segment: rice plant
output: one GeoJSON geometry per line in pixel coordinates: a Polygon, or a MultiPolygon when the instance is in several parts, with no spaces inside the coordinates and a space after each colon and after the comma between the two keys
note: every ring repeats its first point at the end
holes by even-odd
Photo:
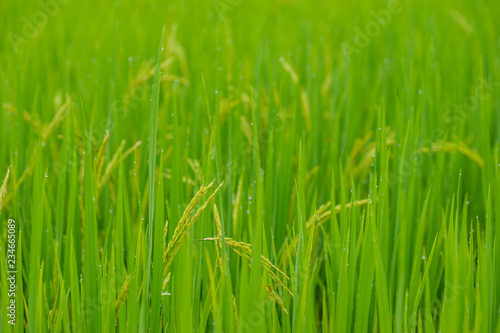
{"type": "Polygon", "coordinates": [[[398,0],[352,1],[245,0],[98,1],[45,0],[28,2],[1,0],[0,83],[0,332],[500,332],[500,211],[500,2],[491,0],[465,1],[398,0]]]}

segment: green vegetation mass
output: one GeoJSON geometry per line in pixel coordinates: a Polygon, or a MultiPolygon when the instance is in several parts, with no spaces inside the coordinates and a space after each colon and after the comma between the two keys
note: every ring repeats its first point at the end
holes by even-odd
{"type": "Polygon", "coordinates": [[[0,332],[384,332],[500,332],[500,191],[500,2],[496,0],[389,0],[359,1],[239,0],[97,1],[51,0],[29,1],[1,0],[0,11],[0,332]]]}

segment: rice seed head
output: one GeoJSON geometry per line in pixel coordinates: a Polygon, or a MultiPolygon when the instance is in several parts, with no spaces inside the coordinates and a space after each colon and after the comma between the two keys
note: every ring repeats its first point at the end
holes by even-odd
{"type": "Polygon", "coordinates": [[[272,301],[278,303],[278,304],[284,312],[288,315],[288,312],[285,307],[279,295],[268,285],[266,285],[269,298],[272,301]]]}
{"type": "MultiPolygon", "coordinates": [[[[290,290],[284,283],[273,271],[274,270],[282,275],[285,279],[289,280],[290,279],[285,273],[272,263],[269,259],[262,255],[261,256],[261,262],[265,270],[274,282],[280,285],[284,289],[293,297],[294,295],[290,290]]],[[[241,257],[245,257],[251,264],[252,256],[251,245],[247,243],[236,241],[231,238],[224,238],[225,244],[229,246],[233,251],[241,257]]],[[[218,237],[213,237],[202,239],[208,241],[213,241],[217,244],[222,240],[218,237]]]]}
{"type": "Polygon", "coordinates": [[[130,283],[130,275],[127,275],[124,282],[116,301],[115,305],[116,311],[116,323],[118,320],[120,309],[120,307],[124,302],[128,294],[129,287],[130,283]]]}
{"type": "Polygon", "coordinates": [[[7,170],[6,175],[3,182],[1,187],[0,188],[0,214],[1,214],[5,197],[7,192],[7,185],[9,177],[10,171],[10,166],[7,170]]]}
{"type": "Polygon", "coordinates": [[[69,96],[66,97],[66,102],[58,109],[50,123],[44,128],[41,136],[42,142],[46,142],[47,140],[53,132],[65,117],[67,115],[66,111],[70,109],[71,103],[69,96]]]}
{"type": "Polygon", "coordinates": [[[164,254],[163,259],[164,272],[163,275],[166,276],[168,270],[176,254],[180,248],[186,235],[204,210],[213,199],[224,183],[223,181],[215,190],[212,194],[196,212],[192,217],[191,215],[197,205],[202,200],[204,196],[213,185],[215,181],[214,179],[208,186],[201,186],[201,187],[190,202],[182,215],[171,239],[168,244],[167,249],[164,254]]]}

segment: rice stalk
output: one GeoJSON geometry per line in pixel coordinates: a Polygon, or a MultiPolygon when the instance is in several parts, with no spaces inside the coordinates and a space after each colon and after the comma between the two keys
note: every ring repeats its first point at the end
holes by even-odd
{"type": "MultiPolygon", "coordinates": [[[[223,184],[223,182],[218,186],[212,194],[192,216],[192,214],[195,210],[196,206],[200,203],[205,195],[215,182],[214,180],[207,186],[202,185],[185,209],[183,214],[180,219],[172,237],[168,243],[167,249],[163,257],[163,265],[164,269],[163,276],[166,276],[173,259],[180,248],[186,235],[203,211],[215,196],[223,184]]],[[[165,282],[163,288],[165,288],[165,282]]]]}

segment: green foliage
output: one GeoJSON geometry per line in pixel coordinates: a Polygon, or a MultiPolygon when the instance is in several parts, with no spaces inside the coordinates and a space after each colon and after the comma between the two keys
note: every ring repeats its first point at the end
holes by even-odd
{"type": "Polygon", "coordinates": [[[494,0],[436,2],[431,0],[415,1],[211,1],[175,0],[167,2],[132,1],[98,2],[49,0],[29,4],[1,0],[0,58],[0,332],[450,332],[500,332],[500,232],[500,91],[499,2],[494,0]],[[16,325],[11,325],[8,306],[15,300],[16,325]],[[11,250],[12,239],[9,218],[15,221],[15,251],[11,250]],[[16,282],[16,291],[10,294],[11,280],[16,282]],[[15,257],[15,270],[8,266],[15,257]]]}

